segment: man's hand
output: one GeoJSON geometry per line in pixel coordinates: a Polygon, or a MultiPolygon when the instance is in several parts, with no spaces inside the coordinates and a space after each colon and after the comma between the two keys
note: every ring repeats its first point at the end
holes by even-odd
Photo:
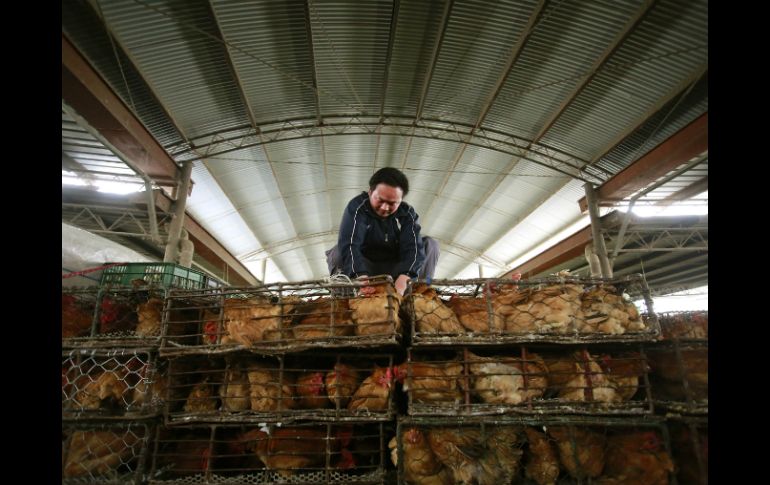
{"type": "Polygon", "coordinates": [[[395,288],[399,295],[403,296],[407,286],[407,283],[410,279],[408,275],[402,274],[398,276],[395,282],[395,288]]]}
{"type": "Polygon", "coordinates": [[[376,289],[372,286],[368,286],[368,275],[363,275],[356,278],[363,285],[359,289],[359,295],[363,296],[367,296],[375,293],[376,289]]]}

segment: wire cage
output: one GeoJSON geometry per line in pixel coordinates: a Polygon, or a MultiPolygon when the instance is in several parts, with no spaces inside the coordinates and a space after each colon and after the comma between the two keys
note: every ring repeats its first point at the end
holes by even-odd
{"type": "Polygon", "coordinates": [[[158,369],[156,357],[151,351],[138,349],[106,350],[81,349],[62,352],[62,418],[66,420],[73,419],[136,419],[160,415],[163,409],[163,398],[167,384],[167,379],[162,371],[158,369]]]}
{"type": "Polygon", "coordinates": [[[647,353],[651,370],[650,375],[650,383],[655,407],[668,412],[697,415],[708,414],[708,342],[688,343],[672,340],[647,349],[647,353]]]}
{"type": "Polygon", "coordinates": [[[148,455],[148,443],[152,435],[154,426],[148,422],[137,421],[128,423],[68,423],[62,427],[62,483],[67,485],[74,484],[139,484],[143,482],[143,475],[148,455]]]}
{"type": "Polygon", "coordinates": [[[67,348],[150,347],[158,348],[160,344],[162,318],[165,310],[166,291],[163,287],[139,285],[133,288],[113,287],[94,287],[66,289],[62,291],[62,347],[67,348]]]}
{"type": "Polygon", "coordinates": [[[249,350],[262,353],[280,353],[322,348],[395,346],[401,339],[400,297],[395,291],[390,276],[370,277],[368,282],[313,281],[294,283],[280,283],[257,287],[235,287],[193,291],[172,290],[169,297],[170,303],[161,344],[161,356],[208,353],[223,353],[241,350],[249,350]]]}
{"type": "Polygon", "coordinates": [[[486,347],[471,348],[465,347],[457,350],[416,348],[408,350],[406,363],[399,367],[398,376],[408,397],[408,414],[418,416],[474,416],[504,414],[562,414],[631,415],[652,414],[653,408],[648,377],[648,367],[644,350],[640,345],[633,349],[605,347],[590,350],[584,347],[571,349],[553,346],[536,349],[520,346],[506,348],[504,352],[486,347]]]}
{"type": "Polygon", "coordinates": [[[667,420],[677,478],[680,484],[689,484],[708,485],[708,417],[679,417],[667,420]]]}
{"type": "Polygon", "coordinates": [[[637,418],[586,418],[582,417],[512,418],[410,418],[399,418],[396,436],[389,441],[392,461],[397,464],[399,484],[431,483],[480,484],[621,484],[676,484],[667,430],[663,422],[637,418]]]}
{"type": "Polygon", "coordinates": [[[658,319],[660,324],[662,335],[662,340],[672,340],[676,339],[683,342],[699,342],[708,341],[708,311],[684,311],[682,312],[667,312],[658,314],[658,319]]]}
{"type": "Polygon", "coordinates": [[[168,288],[193,289],[202,289],[222,286],[222,282],[198,270],[182,266],[176,263],[160,262],[136,262],[132,263],[116,264],[108,267],[103,270],[100,282],[100,286],[116,287],[120,286],[133,287],[137,285],[154,286],[168,288]]]}
{"type": "Polygon", "coordinates": [[[405,305],[411,324],[411,342],[412,346],[427,345],[471,345],[544,342],[563,343],[641,342],[658,340],[660,329],[653,311],[645,321],[628,295],[643,297],[649,310],[653,306],[645,281],[639,274],[617,279],[562,277],[514,281],[506,279],[435,280],[428,285],[423,282],[412,283],[405,305]]]}
{"type": "Polygon", "coordinates": [[[149,484],[181,483],[189,484],[384,484],[387,464],[387,437],[394,435],[393,425],[384,423],[308,423],[285,425],[232,425],[184,426],[157,429],[152,464],[148,478],[149,484]]]}
{"type": "Polygon", "coordinates": [[[225,356],[186,356],[170,359],[169,368],[170,382],[166,416],[168,424],[199,422],[283,422],[301,419],[344,421],[380,421],[392,419],[395,413],[393,398],[394,380],[393,356],[389,354],[367,354],[306,352],[302,354],[279,356],[256,356],[250,353],[229,354],[225,356]]]}

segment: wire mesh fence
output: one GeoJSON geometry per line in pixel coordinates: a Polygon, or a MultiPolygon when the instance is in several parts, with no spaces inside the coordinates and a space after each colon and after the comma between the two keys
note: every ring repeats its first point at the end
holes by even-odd
{"type": "Polygon", "coordinates": [[[131,288],[115,287],[95,287],[66,289],[62,291],[62,346],[66,348],[148,347],[156,347],[160,346],[161,326],[166,294],[166,290],[159,287],[137,285],[131,288]]]}
{"type": "Polygon", "coordinates": [[[655,407],[666,411],[687,414],[708,414],[708,344],[704,342],[698,343],[691,342],[687,343],[674,340],[669,342],[658,344],[653,348],[648,348],[647,353],[651,369],[650,380],[655,407]]]}
{"type": "Polygon", "coordinates": [[[434,280],[430,285],[420,282],[413,284],[404,305],[411,321],[411,345],[468,345],[545,342],[569,343],[635,342],[654,341],[660,336],[660,328],[653,312],[644,320],[629,295],[643,295],[648,309],[653,307],[648,290],[641,276],[636,275],[619,279],[605,279],[566,277],[514,281],[507,279],[434,280]]]}
{"type": "Polygon", "coordinates": [[[344,424],[302,423],[304,424],[250,426],[244,425],[183,426],[170,428],[158,428],[151,469],[148,477],[149,483],[262,484],[284,483],[299,484],[384,484],[386,472],[387,438],[395,432],[392,425],[381,423],[354,423],[344,424]]]}
{"type": "Polygon", "coordinates": [[[658,485],[676,483],[666,427],[661,421],[609,418],[541,418],[493,419],[487,418],[464,420],[453,418],[399,418],[396,436],[389,441],[392,461],[397,464],[399,484],[561,484],[645,484],[658,485]]]}
{"type": "Polygon", "coordinates": [[[62,431],[62,484],[139,484],[143,482],[143,475],[148,454],[148,442],[151,437],[152,425],[140,422],[127,423],[99,424],[71,423],[64,425],[62,431]]]}
{"type": "Polygon", "coordinates": [[[250,353],[230,354],[223,356],[184,356],[171,359],[169,363],[170,384],[166,412],[168,423],[199,422],[271,422],[301,419],[345,421],[372,421],[392,419],[395,412],[393,393],[395,386],[393,370],[393,356],[389,354],[369,354],[305,352],[301,354],[280,356],[257,356],[250,353]]]}
{"type": "Polygon", "coordinates": [[[708,419],[703,417],[681,417],[667,420],[677,479],[680,484],[689,484],[708,485],[708,419]]]}
{"type": "Polygon", "coordinates": [[[80,350],[62,351],[62,419],[134,419],[155,416],[162,412],[167,380],[162,369],[158,368],[155,354],[148,350],[131,349],[111,350],[80,350]]]}
{"type": "Polygon", "coordinates": [[[708,311],[693,311],[691,312],[667,312],[658,314],[658,319],[660,324],[663,340],[672,340],[676,339],[685,342],[694,341],[692,342],[708,341],[708,311]]]}
{"type": "Polygon", "coordinates": [[[222,353],[243,350],[249,350],[264,353],[285,353],[315,348],[370,347],[398,344],[401,340],[400,296],[396,293],[389,276],[371,277],[367,283],[314,281],[294,283],[281,283],[258,287],[236,287],[202,290],[171,290],[161,346],[161,354],[167,356],[200,353],[222,353]]]}
{"type": "Polygon", "coordinates": [[[649,369],[643,349],[639,346],[632,350],[600,348],[589,352],[588,348],[570,349],[542,347],[535,351],[525,345],[514,348],[507,347],[505,353],[480,346],[472,350],[466,347],[458,350],[409,349],[406,363],[399,366],[397,374],[408,397],[408,411],[410,415],[429,416],[433,415],[462,416],[509,414],[651,414],[653,410],[647,373],[649,369]]]}

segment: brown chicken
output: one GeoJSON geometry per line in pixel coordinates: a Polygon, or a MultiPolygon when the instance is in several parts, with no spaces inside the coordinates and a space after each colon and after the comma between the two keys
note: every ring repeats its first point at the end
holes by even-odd
{"type": "Polygon", "coordinates": [[[355,335],[360,336],[384,336],[388,337],[401,331],[401,321],[398,314],[402,298],[395,290],[391,283],[371,286],[375,290],[373,294],[363,295],[349,300],[349,305],[352,313],[355,335]]]}
{"type": "Polygon", "coordinates": [[[686,379],[690,394],[695,401],[708,401],[708,350],[704,348],[681,349],[681,365],[674,350],[665,349],[649,351],[648,356],[654,382],[651,386],[655,398],[665,400],[688,401],[688,394],[684,386],[684,380],[686,379]]]}
{"type": "Polygon", "coordinates": [[[414,309],[416,325],[416,331],[420,333],[435,333],[450,334],[465,333],[466,331],[451,308],[446,305],[438,296],[435,289],[423,283],[417,283],[412,288],[411,301],[414,309]]]}
{"type": "Polygon", "coordinates": [[[212,468],[214,456],[218,454],[215,449],[212,453],[212,448],[217,448],[221,445],[216,442],[211,443],[207,436],[200,434],[184,434],[173,437],[173,446],[163,453],[158,453],[158,459],[162,461],[162,466],[167,469],[170,476],[184,476],[205,473],[212,468]]]}
{"type": "Polygon", "coordinates": [[[640,353],[633,352],[613,357],[606,355],[601,356],[598,360],[604,374],[615,389],[621,401],[628,401],[637,393],[640,378],[649,371],[649,367],[640,353]]]}
{"type": "Polygon", "coordinates": [[[418,362],[411,362],[398,365],[397,378],[403,382],[403,391],[409,393],[412,402],[457,406],[463,401],[463,392],[464,386],[460,383],[463,371],[463,365],[459,362],[450,362],[433,364],[418,362]]]}
{"type": "Polygon", "coordinates": [[[208,377],[201,382],[192,387],[189,393],[183,408],[185,412],[191,413],[215,411],[217,408],[217,399],[212,385],[208,381],[208,377]]]}
{"type": "Polygon", "coordinates": [[[221,399],[221,409],[225,411],[244,411],[250,409],[250,385],[247,373],[243,371],[240,365],[236,364],[225,372],[223,382],[219,387],[219,395],[221,399]]]}
{"type": "Polygon", "coordinates": [[[83,409],[94,410],[104,407],[115,407],[125,408],[131,398],[129,394],[129,386],[126,381],[127,369],[118,369],[101,372],[95,376],[91,376],[86,379],[78,379],[76,385],[82,383],[83,385],[73,398],[75,405],[83,409]]]}
{"type": "MultiPolygon", "coordinates": [[[[424,433],[415,427],[404,430],[402,437],[402,443],[404,463],[403,467],[405,481],[412,485],[452,485],[452,478],[449,471],[438,460],[429,445],[424,433]]],[[[391,459],[394,465],[398,467],[397,437],[393,437],[388,445],[391,450],[391,459]]]]}
{"type": "MultiPolygon", "coordinates": [[[[169,390],[169,377],[162,372],[155,372],[151,383],[144,377],[141,378],[134,389],[133,396],[133,401],[129,407],[139,409],[143,406],[151,406],[155,408],[159,408],[165,404],[169,390]]],[[[144,376],[146,371],[142,370],[141,376],[144,376]]]]}
{"type": "Polygon", "coordinates": [[[298,302],[298,298],[289,296],[284,298],[281,303],[273,303],[267,297],[254,297],[247,300],[234,298],[225,300],[223,312],[223,334],[220,342],[225,345],[234,343],[249,346],[266,341],[273,341],[292,338],[289,314],[298,302]]]}
{"type": "Polygon", "coordinates": [[[582,479],[589,477],[595,478],[602,474],[605,464],[605,458],[606,436],[588,429],[569,426],[570,427],[553,427],[548,429],[547,434],[555,440],[561,464],[572,477],[582,479]]]}
{"type": "Polygon", "coordinates": [[[268,469],[277,471],[281,476],[288,477],[294,475],[300,469],[323,467],[326,459],[327,440],[330,444],[332,454],[337,452],[338,441],[326,439],[326,430],[321,428],[286,427],[276,428],[269,433],[258,429],[247,432],[241,437],[247,451],[253,451],[268,469]]]}
{"type": "Polygon", "coordinates": [[[522,369],[523,365],[520,359],[497,357],[481,357],[469,352],[467,356],[470,373],[474,376],[471,380],[471,391],[484,402],[491,404],[519,404],[542,396],[547,386],[546,370],[542,358],[535,354],[530,354],[526,362],[527,378],[526,382],[522,369]]]}
{"type": "Polygon", "coordinates": [[[164,306],[164,301],[159,298],[150,298],[147,302],[137,305],[137,315],[138,323],[136,329],[137,335],[144,337],[160,336],[162,314],[164,306]]]}
{"type": "Polygon", "coordinates": [[[389,367],[381,367],[375,366],[373,373],[362,382],[351,398],[347,408],[352,411],[358,410],[375,411],[385,411],[388,409],[389,401],[393,380],[393,370],[389,367]]]}
{"type": "Polygon", "coordinates": [[[90,335],[91,328],[94,315],[94,309],[93,304],[90,305],[84,302],[78,301],[73,295],[62,293],[62,338],[69,338],[82,337],[90,335]]]}
{"type": "Polygon", "coordinates": [[[283,378],[283,382],[279,385],[280,374],[275,370],[258,365],[252,365],[248,371],[248,377],[250,388],[250,394],[251,410],[258,412],[269,412],[271,411],[293,409],[295,402],[291,382],[287,375],[284,373],[283,378]]]}
{"type": "Polygon", "coordinates": [[[106,334],[133,331],[136,327],[137,321],[136,306],[124,301],[119,301],[108,295],[104,295],[101,301],[99,317],[99,334],[106,334]]]}
{"type": "Polygon", "coordinates": [[[457,316],[462,326],[470,332],[481,333],[498,332],[504,330],[504,316],[497,311],[500,305],[496,303],[493,295],[490,293],[483,297],[476,298],[472,297],[462,297],[457,295],[453,295],[448,302],[449,306],[457,316]]]}
{"type": "Polygon", "coordinates": [[[658,435],[651,431],[615,435],[608,438],[607,449],[605,460],[604,474],[596,481],[597,485],[667,485],[669,481],[669,473],[674,472],[674,465],[667,453],[662,449],[663,445],[658,435]]]}
{"type": "Polygon", "coordinates": [[[334,369],[326,374],[325,379],[325,385],[327,390],[328,398],[334,405],[340,409],[345,409],[348,404],[350,398],[358,388],[361,379],[360,374],[357,370],[345,364],[339,363],[334,366],[334,369]]]}
{"type": "Polygon", "coordinates": [[[354,330],[351,319],[351,312],[346,299],[320,299],[297,306],[293,320],[293,335],[296,340],[309,340],[352,335],[354,330]]]}
{"type": "Polygon", "coordinates": [[[510,483],[518,473],[522,452],[519,446],[519,427],[500,427],[493,429],[488,429],[484,437],[480,430],[467,428],[461,429],[451,428],[433,429],[428,432],[429,446],[437,458],[450,472],[453,478],[452,483],[460,485],[498,485],[502,483],[510,483]]]}
{"type": "Polygon", "coordinates": [[[618,294],[616,289],[609,285],[599,285],[588,290],[583,295],[576,323],[579,333],[591,333],[622,334],[628,331],[638,332],[645,329],[645,325],[635,305],[618,294]]]}
{"type": "Polygon", "coordinates": [[[525,430],[529,446],[528,461],[525,467],[525,473],[526,477],[532,479],[539,485],[555,485],[560,472],[559,464],[556,451],[545,434],[538,431],[528,426],[525,430]]]}
{"type": "Polygon", "coordinates": [[[580,300],[583,290],[582,285],[570,284],[556,284],[538,288],[532,288],[510,296],[512,309],[506,311],[505,328],[512,333],[553,333],[560,334],[572,332],[574,320],[580,305],[580,300]]]}
{"type": "Polygon", "coordinates": [[[616,391],[614,386],[603,372],[598,363],[586,352],[577,351],[571,356],[561,358],[554,360],[547,361],[549,383],[556,392],[558,398],[565,401],[580,402],[599,402],[608,403],[621,401],[621,397],[616,391]]]}
{"type": "Polygon", "coordinates": [[[692,484],[707,485],[708,477],[708,428],[702,428],[692,429],[687,426],[668,422],[671,441],[671,448],[676,466],[678,484],[692,484]]]}
{"type": "Polygon", "coordinates": [[[305,372],[296,377],[295,394],[295,407],[303,409],[319,409],[326,408],[329,404],[325,390],[324,377],[324,373],[320,372],[305,372]]]}
{"type": "Polygon", "coordinates": [[[117,433],[106,431],[76,431],[72,435],[64,467],[63,477],[77,477],[85,475],[94,476],[104,475],[114,472],[121,464],[130,462],[132,458],[138,456],[141,437],[141,433],[134,431],[123,433],[117,433]]]}
{"type": "Polygon", "coordinates": [[[693,339],[708,340],[708,312],[686,312],[662,316],[660,318],[660,323],[663,339],[693,339]]]}

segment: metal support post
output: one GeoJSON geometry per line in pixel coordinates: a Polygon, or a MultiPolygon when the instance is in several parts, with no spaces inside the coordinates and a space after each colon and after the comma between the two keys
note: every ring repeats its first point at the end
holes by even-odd
{"type": "Polygon", "coordinates": [[[607,256],[607,252],[601,229],[601,225],[598,206],[598,201],[592,184],[586,183],[584,185],[587,203],[591,224],[594,247],[594,251],[598,257],[600,262],[602,277],[607,278],[612,278],[612,270],[607,256]]]}
{"type": "Polygon", "coordinates": [[[174,210],[174,214],[168,232],[168,240],[165,251],[164,258],[164,262],[169,262],[176,263],[179,256],[179,243],[185,215],[186,206],[186,202],[189,190],[192,171],[192,162],[186,162],[182,168],[181,179],[177,187],[176,194],[177,195],[174,210]]]}

